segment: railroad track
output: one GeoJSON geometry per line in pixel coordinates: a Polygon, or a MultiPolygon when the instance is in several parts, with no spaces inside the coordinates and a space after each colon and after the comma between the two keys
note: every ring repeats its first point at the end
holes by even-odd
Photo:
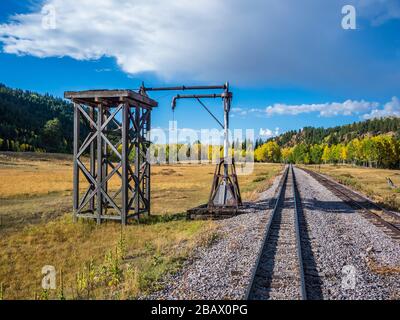
{"type": "Polygon", "coordinates": [[[363,217],[364,217],[378,227],[395,240],[400,240],[400,216],[383,208],[377,204],[365,197],[338,183],[314,171],[306,169],[302,169],[343,201],[355,209],[359,209],[363,217]]]}
{"type": "Polygon", "coordinates": [[[247,299],[252,300],[265,300],[269,299],[284,300],[288,299],[293,300],[303,300],[307,299],[303,262],[299,216],[300,199],[296,184],[296,180],[293,168],[290,164],[286,169],[282,177],[279,188],[273,211],[268,223],[263,244],[253,274],[252,280],[247,293],[247,299]]]}

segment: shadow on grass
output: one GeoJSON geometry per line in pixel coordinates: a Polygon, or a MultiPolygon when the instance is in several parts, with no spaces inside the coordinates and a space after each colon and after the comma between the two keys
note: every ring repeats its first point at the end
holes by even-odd
{"type": "Polygon", "coordinates": [[[176,214],[156,215],[145,216],[140,218],[139,220],[132,220],[131,224],[134,225],[134,224],[138,224],[151,225],[161,223],[165,223],[173,221],[177,221],[186,220],[187,218],[187,214],[185,213],[178,213],[176,214]]]}

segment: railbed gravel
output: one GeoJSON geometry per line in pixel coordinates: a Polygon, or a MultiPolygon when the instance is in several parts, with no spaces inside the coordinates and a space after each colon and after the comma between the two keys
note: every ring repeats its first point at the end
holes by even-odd
{"type": "MultiPolygon", "coordinates": [[[[301,231],[304,244],[306,281],[310,280],[308,284],[309,298],[337,300],[354,299],[400,299],[400,242],[392,239],[380,229],[364,218],[309,175],[300,169],[295,168],[296,179],[302,202],[303,214],[301,231]],[[345,265],[355,271],[355,286],[351,289],[351,283],[344,284],[344,279],[349,278],[344,272],[345,265]],[[371,263],[387,271],[383,275],[371,269],[371,263]]],[[[217,222],[220,239],[209,247],[199,247],[178,273],[167,276],[160,283],[163,289],[141,299],[175,300],[190,299],[206,300],[227,299],[244,299],[248,288],[265,233],[266,226],[271,215],[273,202],[281,176],[278,176],[269,190],[260,194],[260,201],[249,204],[248,213],[217,222]]]]}
{"type": "Polygon", "coordinates": [[[229,219],[216,221],[219,239],[216,243],[209,247],[201,247],[196,249],[192,259],[188,260],[178,273],[168,276],[160,283],[163,289],[148,296],[143,299],[168,300],[181,300],[185,299],[208,300],[228,299],[233,300],[244,299],[251,279],[253,269],[255,265],[264,236],[267,223],[272,211],[272,202],[280,180],[280,176],[275,178],[271,187],[260,195],[259,201],[247,204],[247,213],[229,219]]]}
{"type": "Polygon", "coordinates": [[[374,299],[400,299],[400,242],[391,238],[383,232],[381,228],[377,227],[360,215],[358,211],[349,206],[304,171],[296,168],[295,172],[310,240],[310,244],[321,285],[322,299],[374,299]],[[355,270],[355,282],[344,283],[346,279],[352,279],[342,270],[346,265],[349,270],[355,270]],[[388,268],[386,274],[379,274],[371,268],[371,260],[378,266],[388,268]],[[389,272],[395,270],[398,272],[389,272]]]}

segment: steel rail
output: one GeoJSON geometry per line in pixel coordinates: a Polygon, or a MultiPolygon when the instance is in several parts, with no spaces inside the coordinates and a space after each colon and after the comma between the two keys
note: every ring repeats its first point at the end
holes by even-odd
{"type": "Polygon", "coordinates": [[[307,300],[307,296],[305,276],[304,270],[303,259],[303,255],[301,245],[301,237],[299,217],[299,213],[301,202],[301,198],[297,188],[297,184],[295,175],[294,170],[292,165],[291,165],[292,178],[293,182],[292,184],[294,201],[294,205],[295,211],[294,210],[295,218],[296,237],[297,247],[297,252],[299,268],[300,282],[300,292],[302,300],[307,300]]]}
{"type": "Polygon", "coordinates": [[[280,185],[279,190],[273,210],[270,218],[267,225],[266,229],[260,249],[257,256],[257,259],[252,271],[250,284],[246,292],[245,299],[249,300],[250,295],[254,285],[255,279],[256,274],[266,242],[267,242],[271,227],[275,215],[279,208],[279,205],[282,200],[284,193],[285,186],[288,178],[289,167],[287,167],[284,172],[280,181],[280,185]]]}
{"type": "Polygon", "coordinates": [[[327,178],[323,175],[307,169],[301,169],[309,174],[319,182],[323,185],[327,187],[332,189],[338,193],[339,198],[348,203],[352,204],[363,211],[367,215],[375,219],[379,224],[384,226],[395,234],[394,236],[392,235],[395,239],[400,239],[400,228],[396,225],[387,221],[380,216],[363,205],[358,201],[353,198],[356,197],[371,205],[371,204],[382,211],[385,215],[390,213],[367,198],[342,185],[337,182],[327,178]]]}
{"type": "Polygon", "coordinates": [[[284,198],[287,182],[290,173],[293,181],[292,183],[292,187],[294,206],[294,222],[295,226],[296,248],[299,279],[299,291],[301,300],[307,300],[307,294],[302,252],[301,245],[301,236],[299,220],[300,201],[301,201],[298,191],[294,171],[293,166],[289,165],[286,169],[280,183],[279,193],[278,194],[273,211],[269,220],[260,250],[254,267],[252,271],[251,281],[246,293],[246,300],[249,300],[255,284],[255,279],[262,255],[270,234],[272,224],[277,213],[284,198]]]}
{"type": "Polygon", "coordinates": [[[367,203],[372,207],[383,212],[384,214],[389,216],[395,219],[399,220],[399,224],[400,222],[400,215],[389,211],[361,194],[351,189],[344,185],[337,183],[339,182],[334,181],[331,179],[329,179],[321,174],[320,175],[325,179],[334,183],[339,187],[347,191],[352,194],[352,196],[356,197],[363,201],[367,203]]]}

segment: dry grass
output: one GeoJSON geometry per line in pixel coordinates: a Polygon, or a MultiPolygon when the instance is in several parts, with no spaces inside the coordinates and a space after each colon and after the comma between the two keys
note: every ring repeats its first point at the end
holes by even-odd
{"type": "MultiPolygon", "coordinates": [[[[71,211],[72,174],[71,157],[46,157],[46,155],[37,156],[21,154],[12,154],[15,156],[0,154],[0,226],[3,231],[31,223],[44,222],[71,211]]],[[[206,202],[209,196],[210,188],[214,172],[214,165],[178,165],[168,166],[152,166],[152,214],[171,214],[182,212],[206,202]]],[[[270,184],[272,179],[281,169],[281,165],[267,164],[256,164],[252,174],[238,177],[244,200],[255,200],[259,191],[265,190],[270,184]]],[[[110,189],[116,189],[118,182],[116,177],[110,184],[110,189]]],[[[87,184],[82,177],[80,185],[82,193],[87,184]]]]}
{"type": "MultiPolygon", "coordinates": [[[[373,168],[356,167],[345,165],[322,165],[319,172],[329,175],[337,181],[363,193],[378,203],[388,208],[398,211],[400,210],[400,170],[377,169],[373,168]],[[398,188],[393,189],[389,187],[386,178],[389,177],[398,188]]],[[[319,171],[319,166],[307,166],[307,168],[319,171]]]]}
{"type": "MultiPolygon", "coordinates": [[[[208,221],[186,221],[184,215],[180,214],[187,209],[206,202],[215,166],[202,165],[152,166],[152,209],[156,215],[137,224],[121,228],[117,223],[106,223],[99,226],[89,221],[72,222],[70,213],[71,207],[72,170],[70,157],[43,155],[0,155],[0,245],[2,249],[0,253],[0,295],[7,299],[57,298],[62,297],[80,299],[96,298],[117,299],[133,298],[157,288],[158,279],[167,272],[174,272],[191,253],[194,247],[201,245],[208,246],[219,236],[214,222],[208,221]],[[59,282],[61,270],[64,290],[45,292],[41,290],[41,268],[45,265],[52,265],[57,268],[59,282]]],[[[257,164],[252,175],[239,177],[244,198],[248,200],[254,199],[257,193],[267,188],[276,174],[282,170],[280,165],[257,164]]]]}
{"type": "Polygon", "coordinates": [[[22,157],[12,157],[8,155],[0,154],[0,199],[5,199],[25,197],[40,196],[60,192],[71,192],[72,188],[72,168],[71,161],[67,160],[49,159],[33,159],[29,160],[22,157]]]}
{"type": "MultiPolygon", "coordinates": [[[[161,275],[176,270],[195,245],[199,244],[198,236],[202,234],[203,242],[207,243],[207,237],[213,238],[214,227],[213,223],[200,221],[192,222],[184,220],[128,226],[122,230],[122,236],[124,243],[124,254],[116,256],[115,252],[120,249],[121,227],[114,223],[110,223],[97,226],[93,223],[85,222],[73,223],[69,215],[47,223],[36,225],[1,239],[0,244],[3,249],[0,255],[0,278],[5,288],[5,294],[6,299],[34,298],[35,294],[40,295],[41,268],[45,265],[52,265],[63,272],[64,294],[67,298],[122,298],[121,294],[126,298],[135,298],[139,293],[151,290],[161,275]],[[92,292],[88,293],[76,279],[79,273],[85,273],[88,265],[91,265],[97,276],[105,269],[105,279],[92,285],[92,292]],[[114,261],[118,266],[120,272],[112,270],[114,261]],[[131,275],[123,270],[133,270],[135,274],[131,275]],[[113,276],[117,277],[112,283],[113,276]]],[[[55,298],[57,293],[53,292],[51,298],[55,298]]]]}
{"type": "Polygon", "coordinates": [[[371,271],[377,274],[385,275],[389,275],[400,274],[400,266],[392,265],[383,265],[378,263],[374,257],[372,252],[368,252],[367,254],[366,261],[368,266],[371,271]]]}
{"type": "MultiPolygon", "coordinates": [[[[213,177],[215,167],[212,165],[176,165],[172,166],[152,166],[152,198],[153,210],[155,214],[175,213],[178,207],[180,211],[184,211],[202,204],[206,202],[209,196],[211,184],[213,177]]],[[[269,164],[256,164],[252,175],[239,176],[239,181],[244,200],[255,200],[257,193],[266,189],[271,183],[271,181],[281,169],[281,165],[269,164]]]]}

